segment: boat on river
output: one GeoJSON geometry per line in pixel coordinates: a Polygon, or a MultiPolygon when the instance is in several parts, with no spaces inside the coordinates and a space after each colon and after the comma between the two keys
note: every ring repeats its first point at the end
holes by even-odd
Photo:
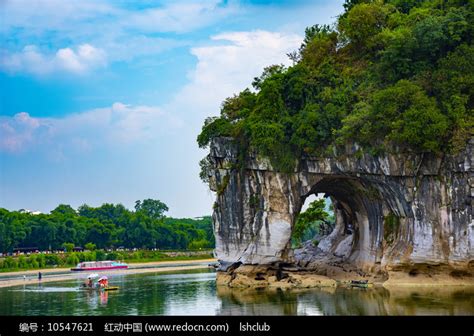
{"type": "Polygon", "coordinates": [[[127,269],[128,265],[125,263],[118,261],[97,261],[93,262],[83,262],[79,263],[76,267],[72,268],[71,267],[71,271],[95,271],[104,270],[123,269],[127,269]]]}
{"type": "Polygon", "coordinates": [[[97,286],[93,287],[84,286],[84,285],[78,288],[82,290],[99,291],[114,291],[119,290],[120,287],[116,286],[101,287],[97,286]]]}
{"type": "Polygon", "coordinates": [[[352,280],[351,279],[350,286],[355,287],[364,288],[368,288],[373,286],[373,284],[368,282],[368,280],[352,280]]]}
{"type": "Polygon", "coordinates": [[[94,279],[100,276],[96,273],[92,273],[94,274],[90,274],[80,288],[83,289],[91,290],[110,291],[114,291],[119,289],[119,287],[117,286],[109,286],[108,279],[108,277],[104,275],[99,278],[97,282],[98,283],[94,283],[94,279]]]}

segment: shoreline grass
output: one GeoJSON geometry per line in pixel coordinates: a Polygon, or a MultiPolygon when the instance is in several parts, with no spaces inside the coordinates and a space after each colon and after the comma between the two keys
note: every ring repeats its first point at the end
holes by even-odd
{"type": "MultiPolygon", "coordinates": [[[[213,255],[208,251],[161,251],[150,257],[135,258],[131,256],[137,256],[136,252],[144,252],[144,254],[151,251],[135,251],[123,256],[125,258],[117,258],[129,264],[150,263],[155,262],[178,261],[188,261],[199,260],[212,259],[213,255]]],[[[59,265],[45,265],[32,267],[32,265],[28,265],[28,267],[0,267],[0,274],[16,272],[31,272],[33,271],[38,272],[48,270],[52,271],[57,270],[70,268],[76,266],[77,262],[73,263],[66,263],[59,265]]],[[[21,256],[17,256],[13,257],[9,257],[17,261],[21,256]]],[[[100,261],[98,260],[80,260],[80,262],[85,261],[100,261]]],[[[63,258],[67,259],[67,254],[64,254],[63,258]]],[[[36,256],[42,254],[34,254],[36,256]]]]}

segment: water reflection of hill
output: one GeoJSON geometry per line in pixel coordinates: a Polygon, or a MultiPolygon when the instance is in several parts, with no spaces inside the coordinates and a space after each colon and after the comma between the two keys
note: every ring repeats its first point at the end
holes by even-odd
{"type": "Polygon", "coordinates": [[[136,274],[111,276],[110,281],[121,289],[113,292],[105,293],[80,289],[81,280],[72,280],[42,284],[32,283],[28,285],[5,288],[0,288],[0,315],[73,315],[86,316],[105,315],[109,316],[138,315],[294,315],[419,315],[427,314],[438,315],[474,315],[474,288],[451,287],[376,289],[359,289],[331,288],[283,291],[279,290],[242,290],[216,286],[214,271],[203,269],[176,273],[136,274]]]}
{"type": "Polygon", "coordinates": [[[217,287],[217,294],[222,303],[219,314],[230,315],[363,315],[474,315],[474,288],[401,288],[393,289],[377,288],[365,289],[355,288],[351,289],[345,288],[339,288],[283,291],[279,290],[268,290],[236,289],[224,287],[217,287]]]}

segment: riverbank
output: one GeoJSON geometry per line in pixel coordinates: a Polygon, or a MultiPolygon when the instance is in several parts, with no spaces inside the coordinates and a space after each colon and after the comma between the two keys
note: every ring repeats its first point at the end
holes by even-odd
{"type": "MultiPolygon", "coordinates": [[[[0,278],[0,288],[21,285],[30,285],[49,282],[60,281],[75,279],[83,279],[87,276],[88,272],[71,272],[69,268],[51,268],[47,269],[9,272],[1,273],[0,278]],[[43,274],[41,281],[38,280],[38,271],[43,274]]],[[[217,262],[217,259],[206,259],[184,260],[137,263],[130,264],[128,269],[122,269],[96,272],[109,275],[118,274],[132,274],[158,272],[165,272],[180,271],[207,268],[209,263],[217,262]]]]}
{"type": "Polygon", "coordinates": [[[64,253],[35,253],[28,256],[23,255],[3,257],[0,257],[0,276],[13,272],[26,272],[30,271],[37,272],[44,270],[70,268],[76,266],[79,262],[90,261],[113,260],[120,260],[129,264],[140,263],[170,261],[183,261],[201,259],[208,259],[213,257],[212,251],[201,250],[195,251],[151,251],[147,250],[127,251],[119,251],[107,253],[101,250],[95,251],[74,252],[64,253]]]}
{"type": "Polygon", "coordinates": [[[463,270],[432,266],[426,270],[419,268],[417,273],[403,270],[380,272],[364,272],[353,267],[342,267],[329,264],[319,268],[311,270],[288,265],[242,265],[235,267],[230,267],[225,271],[219,271],[216,276],[217,286],[225,286],[233,288],[270,288],[287,289],[346,286],[351,287],[383,287],[387,288],[400,287],[426,287],[449,286],[461,286],[474,287],[474,275],[471,270],[463,270]]]}

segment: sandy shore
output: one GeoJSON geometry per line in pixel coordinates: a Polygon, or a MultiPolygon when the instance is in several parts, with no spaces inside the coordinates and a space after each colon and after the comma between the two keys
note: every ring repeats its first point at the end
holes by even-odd
{"type": "MultiPolygon", "coordinates": [[[[26,271],[10,272],[0,273],[0,288],[21,285],[31,285],[40,283],[37,277],[40,270],[43,276],[41,282],[42,283],[75,279],[84,279],[91,272],[71,272],[69,268],[52,268],[50,269],[34,270],[26,271]],[[1,279],[4,277],[8,277],[8,279],[1,279]]],[[[93,273],[112,275],[113,274],[131,274],[161,272],[167,272],[189,270],[207,268],[209,263],[216,262],[216,259],[199,259],[195,260],[166,261],[129,264],[129,268],[125,270],[121,269],[117,270],[101,271],[97,271],[93,273]]]]}

